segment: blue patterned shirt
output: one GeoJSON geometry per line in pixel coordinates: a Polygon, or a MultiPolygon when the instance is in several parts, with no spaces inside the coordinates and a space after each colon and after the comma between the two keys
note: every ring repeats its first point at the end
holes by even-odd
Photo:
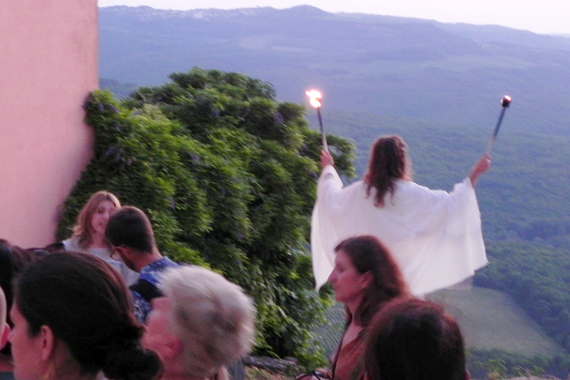
{"type": "MultiPolygon", "coordinates": [[[[145,280],[157,287],[160,284],[163,272],[170,268],[178,267],[180,265],[165,257],[152,263],[151,263],[143,268],[140,272],[140,276],[139,280],[145,280]]],[[[139,293],[131,289],[134,302],[134,314],[139,322],[144,323],[151,310],[151,304],[144,299],[139,293]]]]}

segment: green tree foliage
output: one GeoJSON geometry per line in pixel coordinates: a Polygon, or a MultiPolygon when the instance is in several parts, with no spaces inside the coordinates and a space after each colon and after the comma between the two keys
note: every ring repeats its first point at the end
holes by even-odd
{"type": "MultiPolygon", "coordinates": [[[[316,179],[319,173],[320,135],[306,123],[303,106],[276,102],[272,85],[237,74],[194,69],[186,74],[172,74],[170,82],[158,87],[140,88],[125,101],[119,103],[109,92],[97,91],[87,100],[87,122],[96,130],[94,157],[67,201],[60,229],[60,238],[67,234],[79,210],[91,193],[103,188],[116,193],[123,203],[138,206],[148,213],[154,226],[161,251],[176,260],[211,267],[242,286],[255,300],[257,308],[257,353],[278,356],[295,356],[308,366],[322,363],[322,354],[313,348],[309,328],[319,321],[330,294],[326,292],[320,295],[314,291],[310,257],[307,249],[311,210],[315,201],[316,179]]],[[[340,172],[349,176],[354,175],[352,145],[340,137],[330,136],[329,140],[340,172]]]]}
{"type": "Polygon", "coordinates": [[[472,378],[494,378],[499,379],[504,378],[538,376],[545,373],[562,378],[567,378],[570,372],[570,356],[566,355],[559,355],[551,358],[540,355],[530,357],[515,353],[510,353],[497,350],[469,350],[467,357],[467,366],[472,378]]]}

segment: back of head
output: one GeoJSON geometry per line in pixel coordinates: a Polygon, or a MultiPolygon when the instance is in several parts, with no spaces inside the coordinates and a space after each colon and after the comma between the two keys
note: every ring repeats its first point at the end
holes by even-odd
{"type": "Polygon", "coordinates": [[[357,271],[361,274],[370,272],[372,276],[372,281],[364,293],[363,298],[353,317],[361,326],[366,326],[377,311],[386,303],[395,298],[408,295],[409,291],[403,276],[396,262],[388,249],[378,238],[368,235],[364,235],[346,239],[339,243],[335,248],[335,252],[343,251],[350,259],[357,271]]]}
{"type": "Polygon", "coordinates": [[[90,255],[68,252],[70,253],[54,253],[47,256],[40,262],[27,268],[16,283],[15,302],[22,316],[26,319],[30,336],[36,336],[43,325],[49,327],[57,339],[63,342],[83,373],[93,374],[102,370],[109,379],[155,379],[160,369],[160,363],[155,354],[141,349],[140,340],[143,330],[132,313],[132,303],[125,285],[120,275],[103,261],[90,255]]]}
{"type": "Polygon", "coordinates": [[[394,135],[395,136],[383,136],[377,139],[373,145],[367,171],[364,177],[364,181],[367,186],[367,196],[371,195],[372,189],[376,189],[375,200],[375,205],[379,207],[384,206],[384,199],[387,193],[393,194],[394,190],[394,181],[397,179],[411,179],[411,167],[406,145],[402,138],[394,135]]]}
{"type": "Polygon", "coordinates": [[[124,246],[143,253],[151,253],[155,245],[155,240],[154,235],[150,221],[143,211],[133,206],[124,206],[119,209],[112,215],[107,223],[105,235],[106,239],[114,246],[124,246]]]}
{"type": "Polygon", "coordinates": [[[169,322],[173,334],[181,341],[183,348],[180,360],[187,373],[197,376],[210,377],[217,373],[225,366],[246,355],[253,345],[255,311],[251,300],[239,286],[228,281],[222,276],[204,268],[191,266],[182,266],[168,271],[163,278],[161,289],[171,303],[169,322]]]}
{"type": "Polygon", "coordinates": [[[365,366],[370,380],[464,380],[466,372],[464,344],[461,332],[454,318],[444,311],[442,307],[431,302],[408,298],[395,300],[382,309],[374,319],[369,331],[369,336],[365,356],[365,366]]]}

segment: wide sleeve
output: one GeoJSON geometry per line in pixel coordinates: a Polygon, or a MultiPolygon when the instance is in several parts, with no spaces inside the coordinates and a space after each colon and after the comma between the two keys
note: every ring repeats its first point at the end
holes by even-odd
{"type": "Polygon", "coordinates": [[[416,206],[419,211],[415,225],[415,252],[395,252],[399,259],[402,270],[413,294],[419,295],[428,293],[454,285],[474,275],[475,271],[481,268],[487,264],[487,260],[481,227],[481,217],[475,191],[468,177],[463,182],[456,184],[452,192],[434,191],[425,189],[431,193],[426,193],[424,199],[418,199],[416,206]],[[408,260],[402,260],[403,254],[408,260]]]}
{"type": "Polygon", "coordinates": [[[313,209],[311,227],[311,244],[313,271],[317,290],[326,283],[328,278],[334,267],[334,245],[338,239],[334,227],[331,222],[334,209],[338,207],[337,199],[340,195],[342,191],[343,185],[342,181],[333,166],[327,165],[323,170],[318,182],[317,191],[317,200],[313,209]]]}

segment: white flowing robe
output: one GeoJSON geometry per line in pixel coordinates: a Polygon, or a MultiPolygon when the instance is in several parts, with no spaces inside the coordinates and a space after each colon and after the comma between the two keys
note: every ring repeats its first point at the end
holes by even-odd
{"type": "Polygon", "coordinates": [[[393,197],[386,195],[384,207],[374,207],[375,189],[371,191],[370,197],[366,197],[366,185],[360,181],[344,188],[341,180],[333,166],[327,165],[319,178],[316,203],[312,214],[311,245],[314,275],[317,289],[326,282],[334,266],[334,247],[344,239],[359,235],[372,235],[380,239],[390,250],[414,295],[421,295],[454,285],[474,275],[474,271],[488,264],[482,235],[480,213],[474,189],[468,177],[450,193],[440,190],[434,191],[410,181],[396,180],[393,197]]]}

